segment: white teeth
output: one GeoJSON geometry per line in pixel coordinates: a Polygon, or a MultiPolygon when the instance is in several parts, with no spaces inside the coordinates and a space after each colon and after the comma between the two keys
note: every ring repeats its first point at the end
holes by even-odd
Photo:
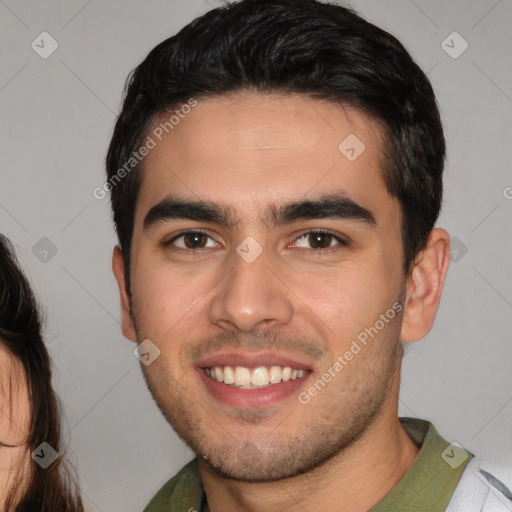
{"type": "Polygon", "coordinates": [[[239,367],[238,365],[235,369],[234,375],[235,383],[238,386],[246,386],[250,384],[251,382],[251,374],[249,369],[244,367],[239,367]]]}
{"type": "Polygon", "coordinates": [[[291,379],[294,380],[302,377],[306,374],[306,370],[299,370],[288,367],[273,366],[269,368],[263,366],[252,369],[245,367],[238,366],[234,368],[230,366],[213,366],[215,367],[205,368],[205,373],[213,379],[219,382],[223,382],[226,384],[247,389],[263,387],[280,383],[281,381],[285,382],[291,379]]]}
{"type": "Polygon", "coordinates": [[[269,378],[271,383],[273,384],[281,382],[281,376],[282,372],[281,371],[281,367],[277,366],[272,366],[270,369],[270,376],[269,378]]]}
{"type": "Polygon", "coordinates": [[[220,382],[224,381],[223,380],[223,373],[222,369],[218,366],[216,366],[212,369],[214,370],[215,379],[220,382]]]}
{"type": "Polygon", "coordinates": [[[257,386],[265,386],[269,384],[269,380],[270,378],[268,370],[264,367],[258,367],[253,371],[251,380],[251,384],[257,386]]]}
{"type": "Polygon", "coordinates": [[[225,366],[224,369],[224,377],[223,379],[224,383],[228,384],[232,384],[236,381],[235,380],[233,369],[229,366],[225,366]]]}

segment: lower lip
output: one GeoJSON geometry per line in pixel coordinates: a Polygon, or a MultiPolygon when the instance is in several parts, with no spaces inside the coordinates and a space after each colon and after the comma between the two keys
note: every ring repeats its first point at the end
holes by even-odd
{"type": "Polygon", "coordinates": [[[199,375],[210,393],[218,400],[232,406],[246,408],[262,408],[284,399],[296,393],[309,376],[311,372],[307,372],[303,377],[278,383],[267,387],[256,389],[241,389],[217,381],[206,375],[204,368],[198,368],[199,375]]]}

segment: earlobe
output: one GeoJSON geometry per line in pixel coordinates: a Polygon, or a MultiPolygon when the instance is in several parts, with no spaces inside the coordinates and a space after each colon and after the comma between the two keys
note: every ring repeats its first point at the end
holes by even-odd
{"type": "Polygon", "coordinates": [[[425,249],[418,254],[413,267],[406,281],[406,298],[402,323],[401,340],[408,342],[413,342],[422,339],[432,328],[440,302],[445,278],[448,270],[450,258],[450,238],[448,233],[440,228],[434,228],[430,234],[425,249]]]}
{"type": "Polygon", "coordinates": [[[130,301],[127,292],[124,267],[124,262],[120,246],[116,245],[113,252],[112,263],[112,269],[118,285],[120,298],[121,314],[121,324],[123,335],[131,341],[136,342],[136,332],[132,317],[131,318],[130,301]]]}

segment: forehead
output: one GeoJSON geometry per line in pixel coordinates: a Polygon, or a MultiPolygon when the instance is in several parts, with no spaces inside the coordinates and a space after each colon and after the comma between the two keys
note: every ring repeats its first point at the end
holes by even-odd
{"type": "Polygon", "coordinates": [[[388,199],[382,173],[384,136],[380,124],[368,115],[358,109],[297,94],[267,94],[240,92],[235,94],[198,100],[197,106],[179,117],[175,115],[172,124],[168,121],[174,112],[162,114],[148,134],[155,144],[145,159],[136,213],[136,219],[168,194],[206,199],[230,205],[235,209],[245,213],[287,200],[330,193],[334,190],[346,192],[355,202],[371,204],[388,199]]]}

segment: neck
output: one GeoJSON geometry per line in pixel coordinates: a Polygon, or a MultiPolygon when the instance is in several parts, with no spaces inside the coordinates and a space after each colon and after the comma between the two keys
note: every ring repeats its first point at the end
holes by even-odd
{"type": "Polygon", "coordinates": [[[208,502],[206,512],[219,512],[226,510],[237,512],[271,512],[338,509],[341,502],[344,509],[356,512],[364,512],[369,510],[388,494],[404,475],[413,463],[419,451],[417,446],[409,437],[401,425],[395,407],[388,407],[392,404],[384,404],[381,414],[358,441],[321,466],[304,474],[276,482],[266,483],[253,483],[224,479],[211,473],[206,465],[199,460],[199,467],[208,502]]]}

